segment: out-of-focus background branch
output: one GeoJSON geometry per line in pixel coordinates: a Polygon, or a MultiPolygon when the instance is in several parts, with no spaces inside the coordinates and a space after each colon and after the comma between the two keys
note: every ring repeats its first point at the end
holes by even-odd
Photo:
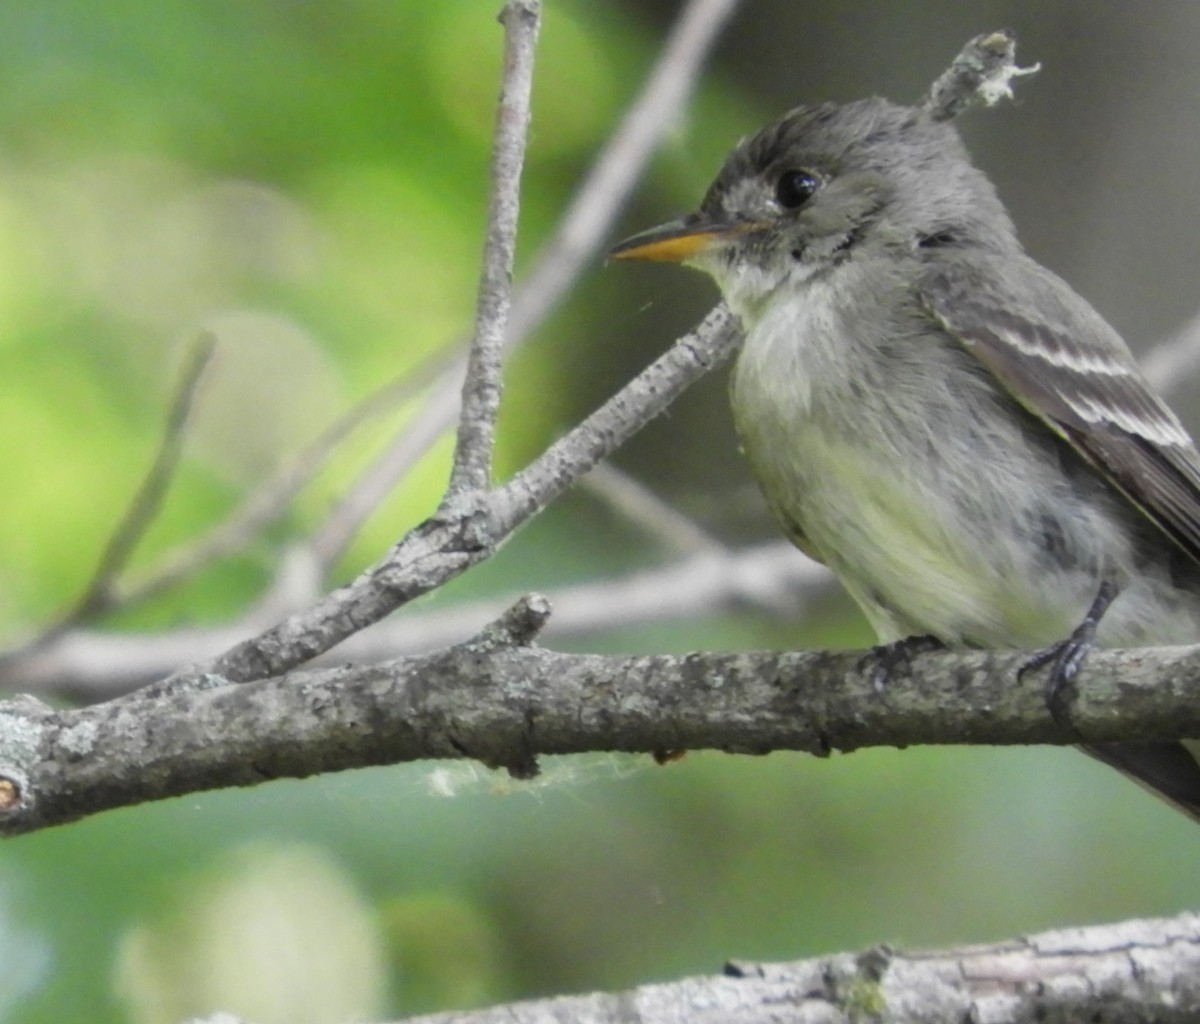
{"type": "MultiPolygon", "coordinates": [[[[720,975],[694,977],[617,993],[600,993],[503,1005],[472,1013],[447,1013],[410,1019],[410,1024],[553,1024],[566,1019],[578,1024],[624,1024],[632,1014],[641,1020],[707,1020],[730,1024],[775,1024],[783,1005],[792,1024],[853,1024],[872,1010],[893,1024],[920,1024],[927,1021],[978,1020],[996,1024],[1019,1024],[1029,1020],[1095,1018],[1119,1024],[1154,1024],[1166,1020],[1190,1021],[1200,994],[1195,972],[1200,964],[1200,931],[1193,913],[1178,917],[1049,932],[991,945],[974,945],[965,949],[909,954],[886,946],[792,963],[728,963],[720,975]]],[[[222,1024],[215,1019],[197,1024],[222,1024]]]]}
{"type": "MultiPolygon", "coordinates": [[[[12,5],[0,14],[0,578],[0,645],[17,650],[78,600],[155,454],[190,341],[210,331],[217,343],[163,509],[132,556],[127,584],[150,578],[169,552],[225,522],[271,476],[299,460],[312,481],[185,582],[38,651],[78,659],[74,689],[50,661],[36,662],[42,692],[97,697],[79,681],[118,649],[131,682],[227,646],[231,630],[258,629],[369,563],[432,509],[446,480],[450,443],[406,444],[402,486],[346,515],[339,504],[421,412],[404,394],[327,453],[317,437],[380,387],[445,358],[471,325],[500,49],[495,3],[310,5],[164,2],[142,8],[72,0],[53,5],[12,5]]],[[[9,966],[0,1018],[165,1021],[223,1006],[264,1024],[302,1004],[312,1021],[399,1014],[704,970],[728,956],[782,958],[879,941],[943,945],[1071,922],[1176,911],[1197,901],[1197,830],[1108,771],[1061,751],[911,750],[834,759],[693,757],[663,768],[627,759],[566,760],[524,786],[463,766],[378,770],[121,812],[0,846],[0,948],[9,966]],[[287,937],[298,958],[251,956],[266,935],[287,937]]],[[[807,5],[757,0],[730,22],[689,114],[670,116],[667,142],[613,238],[693,205],[735,140],[795,102],[876,94],[915,101],[968,36],[1002,23],[1017,30],[1022,61],[1044,66],[1016,105],[967,116],[960,127],[1011,208],[1029,250],[1072,282],[1142,351],[1193,323],[1200,212],[1194,194],[1200,10],[1184,4],[896,5],[877,0],[807,5]]],[[[617,456],[616,475],[567,497],[486,565],[361,641],[386,654],[386,630],[406,631],[413,646],[469,636],[518,590],[543,588],[591,630],[557,642],[608,651],[863,645],[870,635],[843,597],[781,547],[735,450],[720,376],[704,383],[617,456]]],[[[679,270],[596,266],[511,360],[500,424],[499,476],[506,477],[630,377],[713,302],[711,285],[679,270]]],[[[520,280],[647,73],[681,5],[551,0],[540,46],[517,275],[520,280]]],[[[1156,359],[1183,420],[1200,428],[1191,341],[1156,359]]],[[[729,11],[700,2],[714,27],[729,11]]]]}

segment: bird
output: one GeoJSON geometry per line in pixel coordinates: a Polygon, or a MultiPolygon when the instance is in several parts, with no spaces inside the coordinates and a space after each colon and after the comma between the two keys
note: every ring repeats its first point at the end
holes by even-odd
{"type": "MultiPolygon", "coordinates": [[[[924,109],[873,98],[797,107],[736,146],[694,212],[624,240],[609,253],[613,259],[678,262],[708,273],[741,323],[745,338],[730,379],[731,406],[742,449],[777,521],[794,545],[831,569],[873,626],[883,652],[905,652],[919,645],[1039,651],[1026,666],[1051,665],[1048,699],[1056,718],[1065,713],[1060,697],[1093,646],[1132,647],[1195,642],[1200,636],[1200,454],[1178,418],[1148,384],[1124,340],[1082,296],[1025,252],[994,184],[972,162],[955,126],[924,109]]],[[[1081,743],[1084,751],[1113,766],[1200,822],[1200,742],[1081,743]]]]}

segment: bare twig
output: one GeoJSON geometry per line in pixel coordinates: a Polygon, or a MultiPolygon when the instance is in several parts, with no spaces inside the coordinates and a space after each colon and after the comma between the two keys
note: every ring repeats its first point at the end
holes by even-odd
{"type": "MultiPolygon", "coordinates": [[[[80,625],[119,608],[127,608],[181,583],[200,570],[250,544],[264,528],[285,512],[297,494],[314,478],[333,451],[359,425],[420,389],[445,362],[438,355],[412,373],[385,386],[338,420],[232,512],[228,518],[204,534],[169,551],[141,570],[126,568],[128,553],[118,559],[114,553],[116,535],[102,559],[108,569],[98,569],[93,581],[71,611],[27,643],[0,653],[0,688],[54,693],[74,699],[102,699],[127,692],[133,687],[119,682],[122,675],[135,687],[172,670],[158,655],[173,651],[169,659],[174,666],[182,659],[206,656],[237,641],[264,625],[262,602],[236,626],[211,630],[195,629],[153,638],[141,636],[141,650],[113,674],[113,658],[98,652],[93,644],[106,645],[98,636],[78,633],[80,625]],[[92,668],[100,668],[100,675],[80,687],[69,681],[80,671],[89,676],[92,668]],[[51,666],[56,681],[45,687],[39,668],[51,666]],[[71,651],[89,651],[83,662],[73,663],[71,651]]],[[[179,389],[167,431],[178,431],[180,445],[188,410],[180,408],[186,394],[196,391],[202,371],[199,361],[189,362],[183,385],[196,373],[192,386],[179,389]]],[[[168,444],[165,438],[156,463],[119,530],[124,532],[151,479],[160,474],[164,491],[170,474],[159,470],[168,444]]],[[[112,639],[122,652],[131,653],[130,635],[112,639]]],[[[127,542],[131,552],[137,536],[127,542]]]]}
{"type": "Polygon", "coordinates": [[[419,410],[410,418],[385,447],[383,452],[345,491],[313,534],[308,543],[324,573],[328,574],[341,559],[363,526],[396,485],[445,432],[459,407],[464,360],[457,357],[447,371],[434,382],[430,395],[419,410]],[[445,418],[429,415],[432,409],[446,410],[445,418]]]}
{"type": "Polygon", "coordinates": [[[642,175],[646,165],[668,131],[675,126],[688,103],[702,67],[718,35],[741,0],[690,0],[676,20],[645,85],[600,153],[553,235],[538,255],[535,266],[518,289],[512,310],[509,342],[524,337],[543,321],[603,244],[615,218],[642,175]]]}
{"type": "Polygon", "coordinates": [[[114,586],[117,578],[155,518],[176,471],[183,446],[187,426],[203,376],[211,362],[216,346],[215,336],[205,333],[198,337],[188,351],[155,458],[120,522],[108,542],[91,579],[80,598],[48,633],[52,635],[109,610],[115,601],[114,586]]]}
{"type": "MultiPolygon", "coordinates": [[[[737,0],[690,0],[646,88],[620,128],[541,259],[540,267],[560,266],[566,259],[578,268],[599,245],[611,218],[657,142],[677,119],[701,61],[717,31],[735,5],[737,0]]],[[[358,528],[391,485],[378,477],[363,490],[349,495],[314,538],[313,548],[325,569],[338,558],[358,528]]],[[[536,269],[527,288],[518,295],[513,315],[526,331],[547,311],[568,283],[559,272],[542,275],[536,269]],[[520,312],[537,308],[537,315],[520,312]]],[[[434,417],[417,417],[415,434],[408,431],[393,468],[397,475],[423,452],[444,427],[445,419],[435,411],[434,417]]],[[[259,517],[258,507],[275,505],[271,490],[247,503],[244,520],[235,516],[226,529],[211,538],[211,551],[238,544],[259,517]]],[[[431,407],[447,412],[455,404],[446,405],[446,378],[436,391],[431,407]]],[[[204,546],[193,552],[196,560],[207,556],[204,546]]],[[[85,646],[94,638],[83,638],[85,646]]]]}
{"type": "Polygon", "coordinates": [[[635,432],[664,410],[697,379],[733,356],[743,340],[736,318],[723,303],[715,307],[693,333],[677,341],[674,346],[572,431],[549,447],[541,456],[495,493],[495,524],[503,535],[515,529],[609,455],[635,432]]]}
{"type": "Polygon", "coordinates": [[[677,555],[688,555],[704,551],[729,553],[726,546],[691,519],[660,498],[641,482],[607,463],[603,463],[593,468],[581,481],[582,486],[605,502],[608,506],[677,555]]]}
{"type": "Polygon", "coordinates": [[[226,519],[198,537],[167,552],[153,564],[140,571],[132,570],[113,584],[113,601],[122,606],[142,601],[188,578],[201,569],[244,548],[290,508],[297,495],[315,479],[335,451],[357,428],[415,395],[444,370],[447,361],[444,354],[437,353],[408,373],[379,389],[335,421],[239,504],[226,519]]]}
{"type": "Polygon", "coordinates": [[[445,501],[452,502],[466,494],[481,494],[491,486],[495,426],[502,388],[501,356],[511,301],[511,284],[520,200],[520,182],[527,142],[534,53],[540,26],[540,0],[509,0],[500,16],[506,35],[503,81],[498,107],[491,171],[492,189],[473,340],[468,354],[461,413],[453,466],[445,501]]]}
{"type": "Polygon", "coordinates": [[[148,698],[192,685],[211,674],[237,683],[280,674],[330,649],[341,641],[490,556],[503,541],[662,410],[701,376],[734,354],[741,337],[731,313],[721,304],[710,313],[698,330],[683,339],[599,409],[504,486],[487,493],[469,516],[435,515],[402,539],[385,559],[355,580],[250,641],[239,644],[211,663],[181,671],[163,684],[140,692],[148,698]]]}
{"type": "MultiPolygon", "coordinates": [[[[549,241],[541,248],[531,272],[515,291],[505,343],[510,349],[520,345],[551,311],[602,246],[615,217],[662,140],[677,123],[714,41],[740,0],[690,0],[676,22],[642,90],[610,138],[549,241]]],[[[310,541],[316,556],[326,569],[337,563],[362,526],[387,495],[453,423],[459,408],[460,381],[465,362],[458,360],[434,389],[422,410],[410,420],[381,457],[351,486],[310,541]]]]}
{"type": "MultiPolygon", "coordinates": [[[[682,559],[614,578],[595,580],[549,590],[555,613],[542,634],[549,643],[592,636],[606,631],[672,620],[693,620],[748,606],[797,621],[818,597],[828,593],[834,583],[831,571],[801,555],[790,543],[781,540],[731,552],[724,549],[698,551],[682,559]]],[[[397,617],[351,639],[340,653],[356,660],[382,661],[404,654],[426,653],[456,643],[480,622],[498,615],[500,601],[496,599],[468,602],[442,609],[397,617]]]]}
{"type": "MultiPolygon", "coordinates": [[[[799,621],[807,608],[834,584],[829,570],[805,558],[782,539],[746,549],[698,551],[686,557],[628,575],[554,588],[550,593],[555,611],[543,634],[548,641],[580,640],[611,630],[673,620],[693,620],[748,606],[799,621]]],[[[254,634],[253,621],[245,619],[233,626],[185,627],[150,634],[73,630],[37,648],[25,649],[0,658],[0,691],[38,694],[84,704],[123,695],[171,672],[181,664],[210,658],[254,634]]],[[[503,600],[496,598],[465,602],[441,608],[420,607],[354,635],[336,650],[339,659],[364,663],[424,653],[457,644],[502,612],[503,600]]]]}

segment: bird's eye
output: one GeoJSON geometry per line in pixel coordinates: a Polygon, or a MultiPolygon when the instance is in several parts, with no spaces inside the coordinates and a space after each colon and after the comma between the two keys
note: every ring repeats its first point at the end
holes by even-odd
{"type": "Polygon", "coordinates": [[[789,170],[782,173],[776,184],[775,197],[780,206],[786,209],[795,209],[804,204],[817,190],[820,183],[814,175],[806,171],[800,170],[789,170]]]}

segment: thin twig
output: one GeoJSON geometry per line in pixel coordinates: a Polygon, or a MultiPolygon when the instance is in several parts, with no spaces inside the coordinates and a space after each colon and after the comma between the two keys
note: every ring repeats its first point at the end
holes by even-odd
{"type": "Polygon", "coordinates": [[[1148,379],[1156,389],[1166,392],[1179,385],[1194,373],[1200,361],[1200,315],[1196,315],[1174,334],[1160,341],[1145,353],[1141,360],[1142,369],[1148,379]]]}
{"type": "MultiPolygon", "coordinates": [[[[533,269],[514,293],[505,347],[517,348],[549,314],[603,244],[615,218],[663,138],[676,126],[714,41],[741,0],[690,0],[680,15],[642,89],[603,149],[549,241],[540,250],[533,269]]],[[[311,545],[321,565],[327,570],[341,558],[365,522],[400,481],[453,423],[458,411],[464,361],[459,358],[433,390],[424,407],[404,426],[384,453],[347,491],[312,537],[311,545]]]]}
{"type": "Polygon", "coordinates": [[[277,675],[321,654],[415,598],[430,591],[491,556],[508,537],[676,399],[691,384],[733,355],[742,339],[733,316],[724,305],[717,306],[696,331],[682,339],[604,405],[545,452],[507,484],[484,495],[471,515],[434,516],[407,534],[385,559],[353,581],[252,639],[231,648],[215,660],[183,670],[134,696],[153,697],[198,685],[211,674],[235,683],[277,675]]]}
{"type": "MultiPolygon", "coordinates": [[[[555,642],[577,641],[613,630],[669,621],[692,621],[745,606],[800,622],[806,610],[833,586],[830,570],[805,558],[785,540],[729,551],[698,551],[679,559],[617,577],[552,588],[550,595],[555,610],[544,637],[555,642]]],[[[123,695],[171,672],[180,664],[211,658],[254,633],[253,623],[245,618],[234,626],[180,627],[152,634],[74,629],[46,644],[0,657],[0,689],[88,703],[123,695]]],[[[443,607],[420,606],[350,637],[336,652],[340,661],[375,662],[456,645],[502,611],[502,599],[478,599],[443,607]]]]}
{"type": "Polygon", "coordinates": [[[671,404],[692,383],[733,356],[743,340],[737,319],[723,303],[717,305],[694,332],[678,340],[674,346],[584,421],[550,447],[495,494],[493,529],[505,537],[611,454],[621,444],[671,404]]]}
{"type": "Polygon", "coordinates": [[[598,156],[551,238],[543,247],[531,272],[518,288],[511,314],[509,344],[528,335],[551,311],[603,245],[615,219],[668,131],[677,127],[682,113],[686,109],[705,61],[721,31],[738,6],[741,0],[692,0],[682,9],[643,87],[598,156]]]}
{"type": "Polygon", "coordinates": [[[610,508],[675,554],[690,555],[703,552],[729,554],[729,550],[721,541],[707,532],[694,521],[663,500],[641,482],[608,463],[601,463],[593,468],[580,482],[582,487],[598,497],[610,508]]]}
{"type": "Polygon", "coordinates": [[[115,581],[155,518],[177,470],[188,424],[202,380],[215,352],[216,337],[205,332],[195,340],[188,351],[153,462],[106,546],[90,581],[77,601],[52,629],[53,633],[92,618],[108,610],[113,605],[115,581]]]}
{"type": "MultiPolygon", "coordinates": [[[[407,423],[377,462],[340,498],[310,543],[319,564],[326,572],[342,557],[360,527],[451,422],[465,363],[461,356],[437,355],[413,372],[385,386],[338,420],[246,499],[225,520],[201,536],[163,554],[154,564],[113,582],[113,601],[123,606],[150,598],[213,562],[242,549],[288,509],[298,493],[316,476],[338,445],[360,425],[436,381],[444,396],[434,393],[425,408],[442,406],[441,397],[449,398],[450,412],[433,420],[425,415],[407,423]]],[[[556,304],[600,246],[618,210],[669,126],[687,101],[701,65],[719,31],[741,0],[691,0],[682,11],[643,89],[604,148],[530,272],[513,297],[506,345],[528,336],[556,304]]]]}
{"type": "Polygon", "coordinates": [[[481,652],[488,652],[500,647],[530,647],[551,619],[552,604],[546,596],[536,592],[531,592],[523,595],[475,635],[459,646],[481,652]]]}
{"type": "Polygon", "coordinates": [[[453,422],[453,415],[459,407],[460,384],[466,361],[457,356],[453,363],[435,382],[423,406],[399,429],[380,455],[343,493],[310,538],[309,545],[325,576],[337,565],[363,526],[412,467],[427,453],[453,422]],[[430,415],[431,410],[444,411],[447,415],[430,415]]]}
{"type": "Polygon", "coordinates": [[[963,48],[946,71],[936,79],[921,105],[930,118],[937,121],[952,120],[976,101],[991,106],[1003,98],[1012,98],[1012,78],[1036,73],[1041,65],[1019,68],[1015,62],[1015,35],[1009,30],[999,30],[974,37],[963,48]]]}
{"type": "Polygon", "coordinates": [[[366,422],[391,410],[426,387],[445,370],[447,359],[444,353],[436,353],[412,370],[374,392],[331,424],[238,505],[227,518],[199,536],[165,553],[153,564],[113,584],[114,603],[124,606],[142,601],[188,578],[201,569],[246,547],[268,526],[284,515],[300,492],[314,480],[340,445],[366,422]]]}
{"type": "Polygon", "coordinates": [[[492,188],[473,340],[468,354],[461,413],[450,483],[445,500],[450,503],[464,494],[480,494],[491,487],[495,429],[502,389],[501,353],[509,315],[520,199],[520,183],[527,143],[535,47],[540,27],[540,0],[509,0],[500,16],[506,35],[503,81],[498,105],[491,171],[492,188]]]}

